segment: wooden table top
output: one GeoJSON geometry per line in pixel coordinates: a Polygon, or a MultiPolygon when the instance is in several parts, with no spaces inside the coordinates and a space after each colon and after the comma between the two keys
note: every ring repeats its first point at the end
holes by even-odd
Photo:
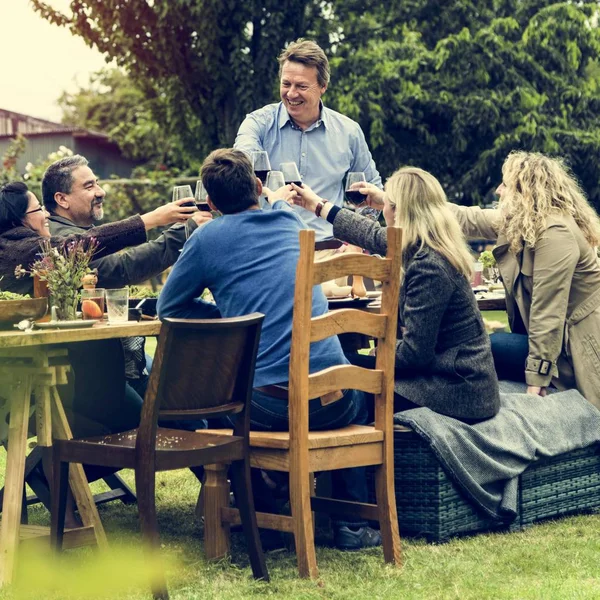
{"type": "Polygon", "coordinates": [[[136,322],[132,321],[120,324],[98,323],[91,327],[70,329],[35,329],[26,333],[15,329],[11,330],[0,331],[0,349],[15,348],[96,340],[138,336],[154,336],[160,333],[161,322],[157,320],[136,322]]]}

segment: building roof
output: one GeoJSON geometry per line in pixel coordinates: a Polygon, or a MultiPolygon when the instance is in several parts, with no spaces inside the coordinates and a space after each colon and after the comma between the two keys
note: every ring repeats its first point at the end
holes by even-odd
{"type": "Polygon", "coordinates": [[[13,138],[20,133],[26,138],[30,137],[57,134],[72,133],[74,137],[88,137],[98,139],[108,140],[108,136],[103,133],[79,127],[66,125],[11,111],[0,108],[0,139],[13,138]]]}

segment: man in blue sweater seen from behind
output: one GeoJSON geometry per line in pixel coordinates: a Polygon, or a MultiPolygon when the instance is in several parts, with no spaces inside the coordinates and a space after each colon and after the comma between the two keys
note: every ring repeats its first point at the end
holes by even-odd
{"type": "MultiPolygon", "coordinates": [[[[160,317],[207,318],[207,305],[198,299],[207,287],[212,293],[222,317],[235,317],[257,312],[265,314],[259,346],[250,416],[253,430],[288,431],[288,404],[285,395],[288,379],[296,266],[299,256],[299,231],[306,227],[285,200],[294,195],[289,185],[274,192],[264,188],[273,210],[262,211],[257,201],[263,189],[260,180],[255,177],[250,159],[243,151],[222,148],[211,153],[202,166],[202,178],[211,208],[221,212],[222,216],[197,229],[186,243],[159,297],[158,312],[160,317]]],[[[347,389],[339,400],[323,405],[319,397],[309,401],[309,425],[311,429],[333,429],[352,424],[366,424],[367,418],[364,395],[359,391],[347,389]]],[[[341,549],[357,549],[381,544],[381,536],[364,522],[333,516],[335,543],[341,549]]],[[[367,502],[365,469],[355,468],[332,472],[332,488],[336,498],[359,502],[367,502]]],[[[347,363],[337,336],[311,344],[310,373],[335,365],[347,363]]],[[[328,312],[327,302],[320,286],[315,286],[313,293],[313,317],[328,312]]]]}

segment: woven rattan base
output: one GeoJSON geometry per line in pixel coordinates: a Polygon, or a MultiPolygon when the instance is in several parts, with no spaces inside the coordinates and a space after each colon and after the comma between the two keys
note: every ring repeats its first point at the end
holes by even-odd
{"type": "Polygon", "coordinates": [[[600,509],[600,444],[573,451],[556,457],[541,459],[528,468],[520,477],[518,517],[509,526],[491,519],[474,507],[448,477],[429,447],[418,435],[409,430],[395,432],[395,480],[396,498],[400,530],[402,535],[424,537],[430,541],[441,542],[457,535],[496,530],[514,530],[542,519],[600,509]]]}

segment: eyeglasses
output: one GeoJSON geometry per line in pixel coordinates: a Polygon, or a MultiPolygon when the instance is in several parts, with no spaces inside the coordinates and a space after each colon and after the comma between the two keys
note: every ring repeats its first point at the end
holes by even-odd
{"type": "Polygon", "coordinates": [[[38,208],[28,211],[25,212],[26,216],[28,214],[30,214],[45,210],[44,209],[43,206],[39,206],[38,208]]]}

